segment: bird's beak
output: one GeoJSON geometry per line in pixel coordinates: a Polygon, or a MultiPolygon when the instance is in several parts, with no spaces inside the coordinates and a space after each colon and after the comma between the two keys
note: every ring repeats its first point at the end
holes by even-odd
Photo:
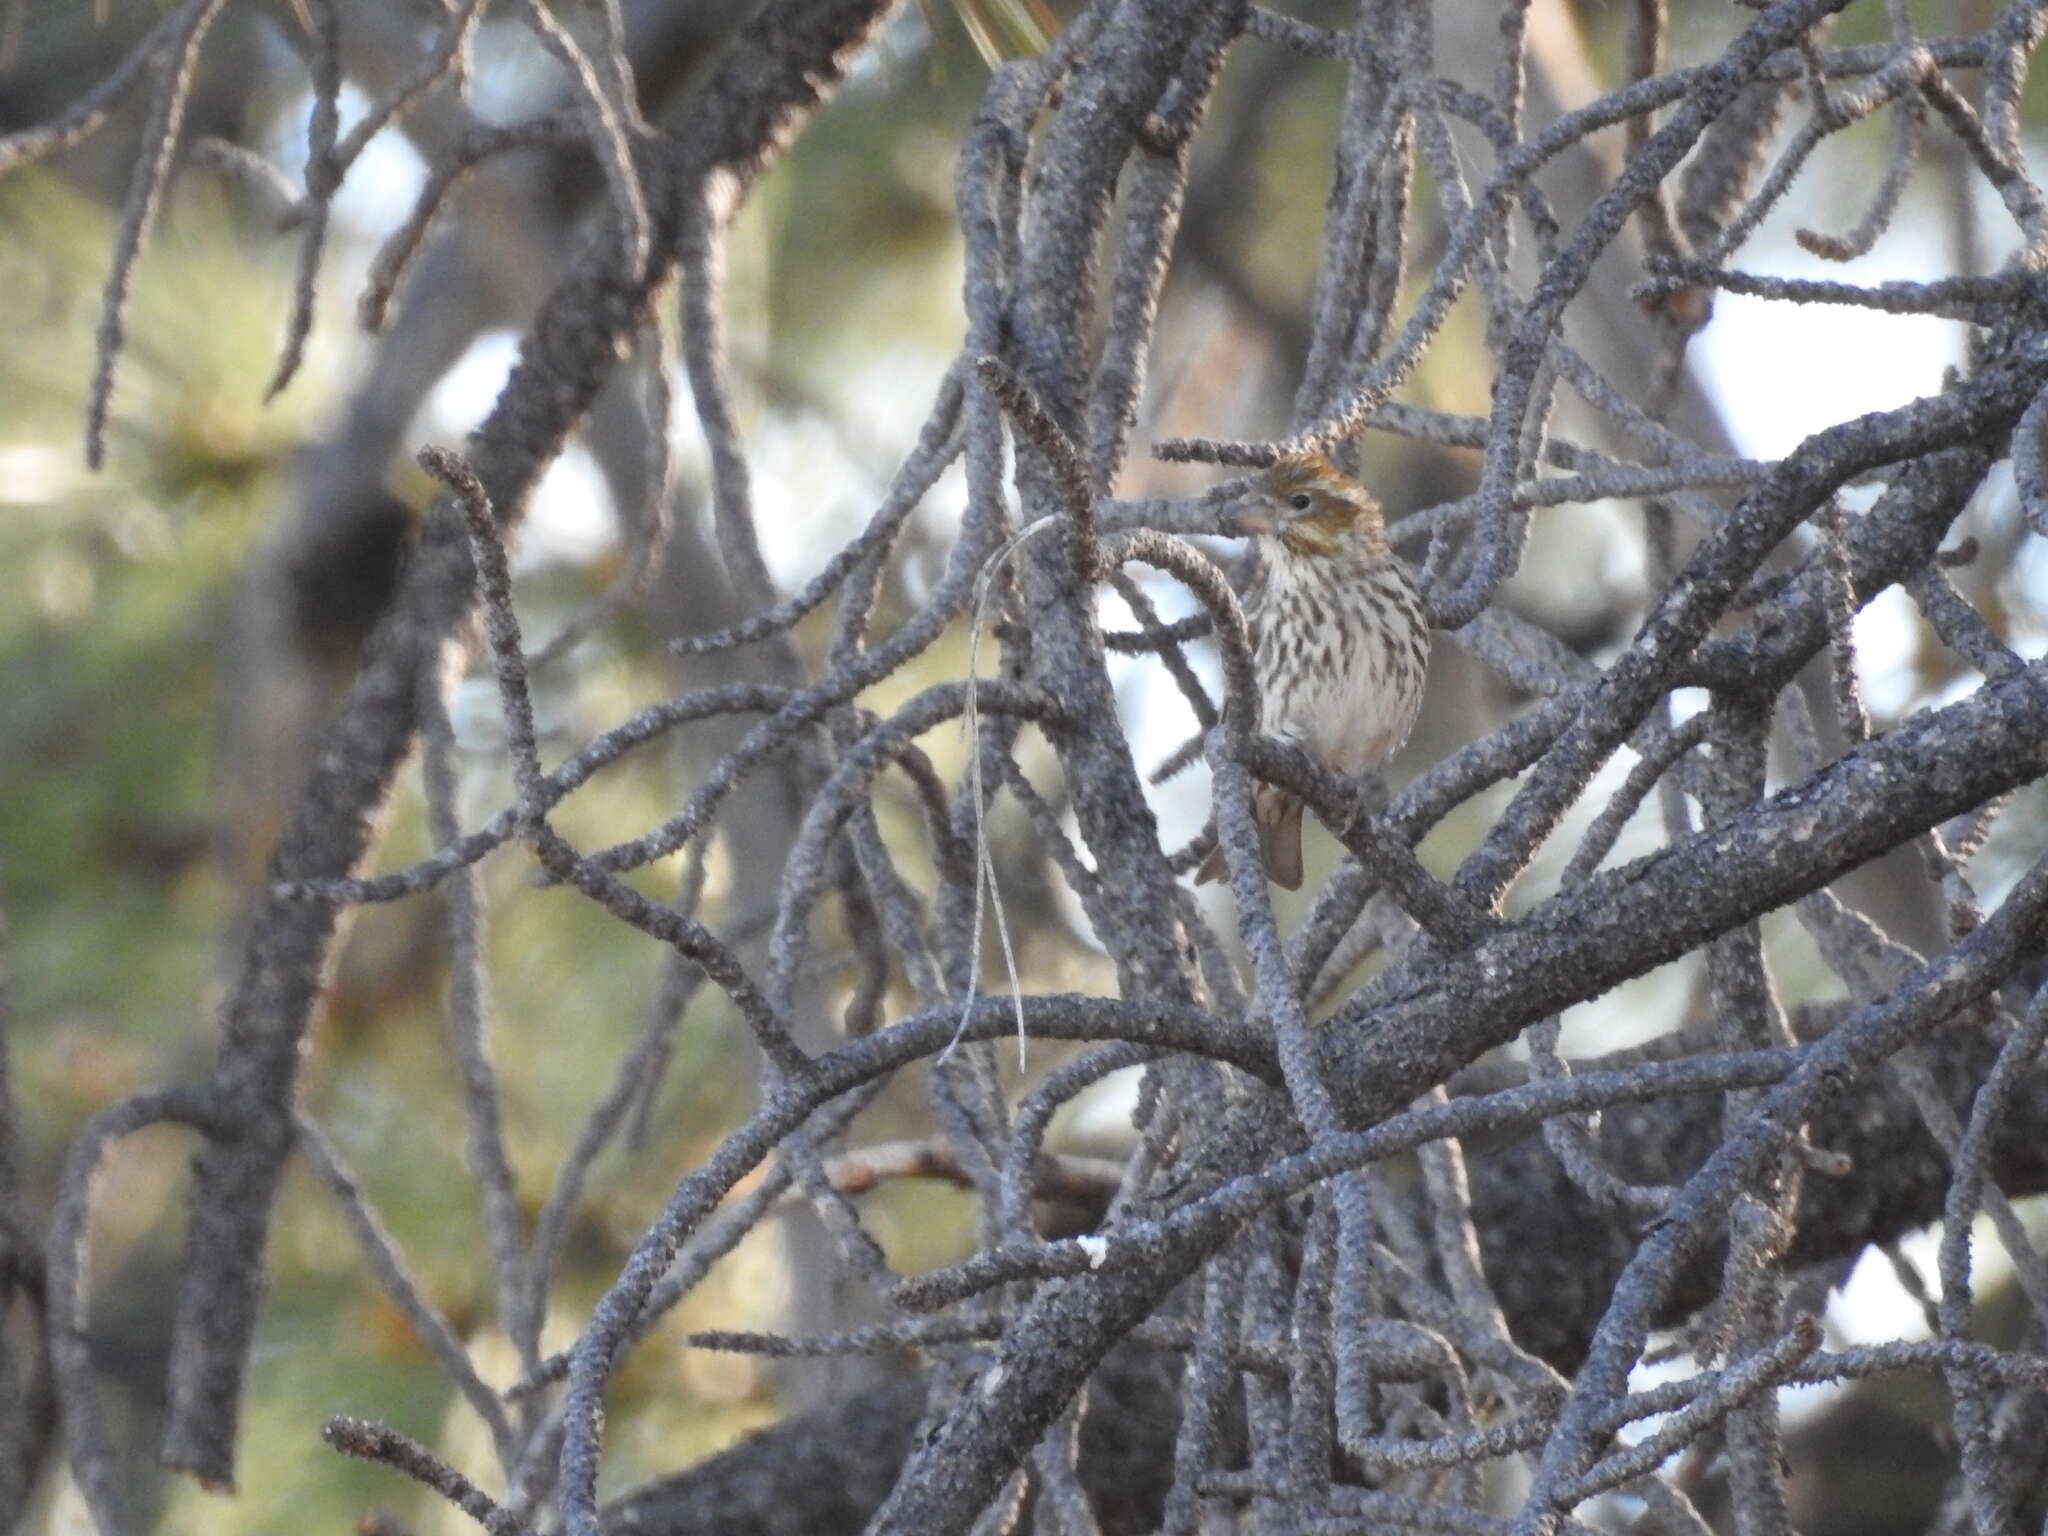
{"type": "Polygon", "coordinates": [[[1239,532],[1244,535],[1271,535],[1275,533],[1275,525],[1270,515],[1259,511],[1238,512],[1235,517],[1235,524],[1239,532]]]}

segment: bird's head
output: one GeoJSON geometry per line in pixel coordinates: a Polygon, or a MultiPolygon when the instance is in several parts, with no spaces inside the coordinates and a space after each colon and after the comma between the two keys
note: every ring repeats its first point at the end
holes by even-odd
{"type": "Polygon", "coordinates": [[[1319,455],[1303,455],[1280,459],[1257,475],[1236,512],[1239,530],[1279,547],[1292,556],[1311,559],[1384,554],[1387,548],[1383,515],[1377,500],[1353,478],[1319,455]]]}

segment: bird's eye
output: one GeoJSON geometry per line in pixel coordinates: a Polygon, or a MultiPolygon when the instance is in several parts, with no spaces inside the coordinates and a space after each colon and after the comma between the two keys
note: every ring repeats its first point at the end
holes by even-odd
{"type": "Polygon", "coordinates": [[[1313,503],[1313,497],[1308,492],[1296,492],[1289,499],[1289,504],[1296,512],[1304,512],[1310,509],[1313,503]]]}

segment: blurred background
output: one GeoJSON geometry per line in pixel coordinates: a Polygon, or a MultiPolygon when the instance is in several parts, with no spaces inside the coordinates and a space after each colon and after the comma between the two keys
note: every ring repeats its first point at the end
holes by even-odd
{"type": "MultiPolygon", "coordinates": [[[[309,106],[302,17],[282,1],[231,7],[208,43],[182,158],[135,279],[106,468],[87,472],[80,437],[101,294],[140,127],[138,101],[83,147],[0,180],[0,888],[6,916],[7,1034],[29,1205],[46,1211],[62,1149],[88,1113],[139,1088],[203,1074],[239,925],[309,749],[394,581],[429,488],[411,458],[422,443],[458,444],[489,408],[532,312],[578,248],[603,188],[587,157],[536,151],[493,160],[453,195],[381,338],[358,329],[355,306],[380,243],[405,219],[432,160],[472,124],[528,118],[561,98],[556,69],[513,21],[484,22],[468,102],[444,92],[363,156],[338,199],[307,367],[266,405],[297,255],[263,192],[192,149],[206,135],[255,150],[298,185],[309,106]]],[[[962,340],[952,161],[996,59],[1040,46],[1071,0],[927,0],[903,7],[847,85],[753,196],[734,234],[727,298],[765,557],[784,590],[797,588],[870,515],[962,340]]],[[[1234,50],[1195,159],[1140,435],[1270,436],[1284,428],[1304,348],[1342,70],[1252,42],[1234,50]]],[[[382,1503],[427,1532],[462,1527],[454,1513],[315,1443],[326,1414],[374,1414],[476,1466],[489,1459],[483,1431],[370,1280],[332,1203],[300,1170],[287,1183],[234,1500],[168,1481],[154,1492],[162,1531],[329,1530],[382,1503]]],[[[304,1093],[490,1381],[517,1371],[496,1333],[446,1031],[445,904],[435,895],[361,911],[309,1048],[304,1093]]],[[[577,897],[533,888],[521,852],[484,863],[506,1135],[531,1213],[659,989],[660,955],[577,897]]],[[[1833,421],[1931,392],[1965,354],[1961,324],[1717,296],[1670,419],[1705,446],[1769,459],[1833,421]]],[[[737,618],[701,525],[705,458],[678,378],[676,539],[648,595],[541,677],[542,750],[551,763],[648,702],[747,672],[747,655],[675,660],[663,640],[737,618]]],[[[565,1344],[680,1171],[696,1163],[750,1102],[754,1069],[722,997],[698,995],[638,1119],[640,1140],[599,1160],[570,1237],[548,1342],[565,1344]]],[[[1834,139],[1737,260],[1746,270],[1869,281],[1991,271],[2015,246],[2008,218],[1933,133],[1889,233],[1847,269],[1807,254],[1793,232],[1853,226],[1882,174],[1890,129],[1880,117],[1834,139]]],[[[191,1141],[158,1128],[117,1150],[96,1205],[93,1337],[117,1431],[146,1483],[191,1141]]],[[[630,369],[544,483],[515,557],[522,624],[537,645],[620,574],[650,527],[638,386],[630,369]]],[[[613,1390],[612,1491],[705,1454],[832,1382],[656,1342],[613,1390]]],[[[1541,512],[1509,603],[1591,657],[1626,641],[1650,591],[1642,507],[1606,502],[1541,512]]],[[[46,119],[106,74],[166,8],[149,0],[14,0],[0,12],[0,132],[46,119]]],[[[1114,978],[1007,803],[990,827],[1027,987],[1109,991],[1114,978]]],[[[1983,552],[1955,578],[2022,655],[2048,645],[2048,546],[2024,532],[2005,474],[1965,517],[1983,552]]],[[[586,847],[636,834],[669,814],[730,735],[710,725],[624,760],[561,808],[560,828],[586,847]]],[[[1627,7],[1545,0],[1531,10],[1532,114],[1580,104],[1620,81],[1627,7]]],[[[1977,682],[1894,591],[1858,619],[1859,667],[1878,725],[1977,682]]],[[[800,809],[772,773],[741,797],[710,863],[704,912],[720,928],[762,910],[800,809]]],[[[740,4],[627,4],[645,111],[659,122],[743,10],[740,4]]],[[[1527,702],[1438,636],[1425,722],[1390,774],[1396,783],[1527,702]]],[[[771,1326],[803,1307],[780,1244],[758,1232],[679,1311],[668,1328],[771,1326]]],[[[439,9],[420,0],[339,4],[348,69],[343,128],[404,74],[439,9]]],[[[895,1183],[866,1198],[872,1227],[901,1269],[958,1257],[973,1236],[967,1200],[941,1185],[895,1183]]],[[[1567,1019],[1567,1051],[1595,1054],[1672,1028],[1696,1001],[1690,961],[1644,978],[1567,1019]]],[[[1370,434],[1364,473],[1396,518],[1464,494],[1477,456],[1370,434]]],[[[482,676],[456,699],[462,820],[474,827],[511,800],[494,687],[482,676]]],[[[1611,378],[1647,381],[1658,340],[1618,273],[1589,291],[1572,334],[1611,378]]],[[[1469,296],[1401,399],[1484,416],[1491,376],[1469,296]]],[[[926,501],[883,590],[881,629],[922,600],[946,556],[962,494],[950,475],[926,501]]],[[[1114,663],[1141,766],[1166,758],[1193,723],[1154,662],[1114,663]]],[[[1845,1341],[1913,1333],[1921,1316],[1883,1260],[1863,1264],[1830,1319],[1845,1341]]],[[[1439,69],[1484,87],[1492,75],[1493,7],[1440,4],[1439,69]]],[[[1674,6],[1670,60],[1709,59],[1746,19],[1740,7],[1694,0],[1674,6]]],[[[1114,1084],[1077,1106],[1059,1144],[1113,1154],[1127,1129],[1127,1090],[1114,1084]]],[[[1618,130],[1545,175],[1568,225],[1622,151],[1618,130]]],[[[1788,1005],[1839,995],[1793,926],[1767,932],[1788,1005]]],[[[378,863],[397,868],[429,850],[416,773],[407,774],[378,863]]],[[[879,710],[968,664],[957,632],[864,700],[879,710]]],[[[1170,846],[1200,830],[1210,795],[1200,768],[1156,791],[1170,846]]],[[[2009,812],[2008,871],[1979,868],[1988,898],[2048,841],[2041,804],[2009,812]]],[[[1181,494],[1213,476],[1133,457],[1122,495],[1181,494]]],[[[1452,868],[1482,826],[1483,800],[1441,825],[1422,850],[1434,869],[1452,868]]],[[[1878,880],[1864,903],[1907,940],[1940,918],[1878,880]]],[[[908,1094],[868,1113],[857,1141],[919,1134],[923,1111],[908,1094]]],[[[27,1529],[77,1530],[76,1495],[47,1478],[27,1529]]],[[[844,1009],[852,974],[823,965],[809,983],[822,1026],[844,1009]]],[[[1913,5],[1929,35],[1981,26],[1987,6],[1913,5]]],[[[1572,847],[1569,827],[1510,899],[1541,899],[1572,847]]],[[[1410,289],[1424,281],[1446,226],[1425,214],[1410,248],[1410,289]]],[[[1855,4],[1830,41],[1885,37],[1882,6],[1855,4]]],[[[892,846],[917,842],[908,791],[884,815],[892,846]]],[[[950,728],[923,742],[948,775],[963,761],[950,728]]],[[[1349,8],[1303,0],[1291,13],[1348,26],[1349,8]]],[[[640,872],[648,891],[672,895],[679,860],[640,872]]],[[[1459,141],[1474,181],[1492,166],[1478,139],[1459,141]]],[[[1335,859],[1327,838],[1310,849],[1310,888],[1335,859]]],[[[1187,608],[1165,583],[1150,591],[1168,618],[1187,608]]],[[[826,629],[813,621],[796,638],[815,661],[826,629]]],[[[1618,856],[1651,846],[1647,820],[1618,856]]]]}

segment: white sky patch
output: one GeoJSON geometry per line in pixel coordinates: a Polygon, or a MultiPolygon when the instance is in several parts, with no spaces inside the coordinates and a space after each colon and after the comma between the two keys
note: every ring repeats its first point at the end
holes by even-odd
{"type": "MultiPolygon", "coordinates": [[[[1890,315],[1847,305],[1793,304],[1721,292],[1714,295],[1714,317],[1689,352],[1740,453],[1761,459],[1781,459],[1814,433],[1864,413],[1892,409],[1941,389],[1944,368],[1964,363],[1968,328],[1959,322],[1927,316],[1890,315]]],[[[1871,187],[1866,176],[1839,177],[1830,185],[1824,163],[1813,195],[1780,206],[1729,265],[1763,275],[1874,285],[1888,281],[1929,281],[1952,273],[1951,214],[1926,196],[1909,196],[1872,253],[1848,264],[1823,261],[1797,244],[1792,232],[1802,223],[1845,230],[1857,220],[1871,187]]],[[[1917,644],[1915,609],[1900,591],[1892,588],[1864,610],[1855,622],[1859,669],[1869,706],[1883,714],[1909,706],[1917,683],[1908,664],[1917,644]]],[[[1844,493],[1845,505],[1864,511],[1876,491],[1860,488],[1844,493]]],[[[2004,215],[1988,206],[1979,211],[1986,229],[1995,238],[2004,215]]]]}
{"type": "Polygon", "coordinates": [[[1920,620],[1917,607],[1903,588],[1894,585],[1879,593],[1854,616],[1851,628],[1859,678],[1868,708],[1880,716],[1896,716],[1912,705],[1919,690],[1912,664],[1918,645],[1920,620]]]}
{"type": "MultiPolygon", "coordinates": [[[[1147,775],[1194,734],[1200,722],[1158,657],[1111,653],[1107,665],[1140,772],[1147,775]]],[[[1210,789],[1206,769],[1198,762],[1163,785],[1148,787],[1148,796],[1160,821],[1162,842],[1171,850],[1199,833],[1210,812],[1210,789]]],[[[1170,624],[1200,611],[1198,602],[1176,580],[1132,566],[1130,571],[1164,623],[1170,624]]],[[[1212,697],[1220,702],[1222,695],[1221,666],[1210,643],[1199,642],[1183,648],[1193,671],[1212,697]]],[[[1127,632],[1136,629],[1137,621],[1119,595],[1105,587],[1100,591],[1100,618],[1106,631],[1127,632]]]]}
{"type": "MultiPolygon", "coordinates": [[[[330,242],[351,274],[367,268],[368,247],[351,250],[353,241],[378,241],[395,229],[414,205],[427,177],[427,164],[403,133],[387,129],[370,140],[350,167],[332,202],[333,231],[344,238],[330,242]]],[[[290,180],[295,189],[303,187],[308,148],[307,130],[313,99],[310,92],[299,93],[271,122],[261,149],[290,180]]],[[[337,100],[340,136],[345,137],[369,110],[370,98],[352,82],[344,79],[337,100]]],[[[327,271],[324,280],[334,282],[336,274],[327,271]]]]}
{"type": "MultiPolygon", "coordinates": [[[[1630,1393],[1641,1393],[1702,1374],[1698,1365],[1689,1354],[1681,1354],[1654,1365],[1637,1365],[1630,1373],[1629,1387],[1630,1393]]],[[[1781,1413],[1787,1426],[1811,1415],[1843,1390],[1835,1383],[1810,1386],[1801,1385],[1778,1389],[1777,1396],[1781,1413]]],[[[1617,1432],[1617,1439],[1625,1445],[1637,1445],[1657,1434],[1669,1420],[1670,1414],[1654,1414],[1624,1426],[1617,1432]]],[[[1665,1465],[1682,1455],[1681,1451],[1668,1458],[1665,1465]]]]}
{"type": "MultiPolygon", "coordinates": [[[[608,485],[586,446],[573,442],[544,470],[511,556],[515,575],[554,564],[587,562],[605,553],[618,539],[616,511],[608,485]]],[[[482,335],[429,391],[410,438],[415,442],[440,442],[460,447],[499,396],[518,356],[518,336],[510,330],[495,330],[482,335]]]]}
{"type": "Polygon", "coordinates": [[[426,439],[462,438],[480,423],[505,384],[518,356],[519,337],[513,331],[500,329],[482,333],[455,364],[444,373],[426,397],[414,435],[426,439]]]}
{"type": "MultiPolygon", "coordinates": [[[[1916,1342],[1932,1338],[1923,1308],[1900,1280],[1890,1260],[1873,1248],[1864,1252],[1841,1287],[1829,1297],[1825,1315],[1825,1349],[1844,1350],[1897,1341],[1916,1342]]],[[[1988,1217],[1980,1214],[1972,1230],[1972,1287],[1980,1297],[2012,1282],[2012,1263],[1988,1217]]],[[[1897,1247],[1918,1273],[1929,1296],[1938,1301],[1942,1293],[1939,1269],[1940,1225],[1902,1237],[1897,1247]]],[[[1782,1389],[1780,1401],[1788,1426],[1825,1409],[1843,1389],[1841,1384],[1828,1383],[1782,1389]]]]}
{"type": "MultiPolygon", "coordinates": [[[[751,492],[762,555],[779,589],[793,593],[872,520],[898,467],[914,447],[951,356],[917,345],[883,349],[852,367],[827,367],[814,376],[818,399],[755,409],[749,399],[745,358],[740,359],[740,429],[752,471],[751,492]]],[[[701,485],[709,481],[709,463],[688,379],[678,370],[670,438],[678,475],[701,485]]],[[[912,522],[931,534],[941,562],[958,530],[964,504],[964,483],[956,463],[925,498],[912,522]]],[[[937,572],[914,557],[897,565],[914,601],[924,601],[937,572]]]]}
{"type": "MultiPolygon", "coordinates": [[[[1675,1382],[1686,1380],[1700,1373],[1700,1367],[1689,1354],[1682,1352],[1653,1364],[1637,1363],[1629,1372],[1628,1389],[1631,1394],[1638,1394],[1675,1382]]],[[[1668,1415],[1658,1414],[1633,1421],[1621,1427],[1616,1436],[1623,1444],[1635,1445],[1653,1436],[1663,1425],[1668,1415]]],[[[1661,1344],[1666,1340],[1661,1336],[1653,1336],[1652,1343],[1661,1344]]]]}
{"type": "Polygon", "coordinates": [[[2029,537],[2021,542],[2015,556],[2015,584],[2025,591],[2048,591],[2048,539],[2029,537]]]}
{"type": "Polygon", "coordinates": [[[1711,695],[1706,689],[1697,687],[1682,687],[1670,691],[1671,714],[1674,725],[1681,724],[1708,708],[1711,702],[1711,695]]]}
{"type": "Polygon", "coordinates": [[[1599,512],[1613,534],[1600,542],[1596,579],[1601,590],[1618,593],[1636,593],[1644,591],[1648,584],[1648,551],[1643,541],[1626,533],[1636,515],[1633,503],[1617,500],[1604,500],[1589,504],[1599,512]]]}
{"type": "MultiPolygon", "coordinates": [[[[1561,1013],[1560,1053],[1568,1058],[1590,1057],[1637,1046],[1666,1033],[1683,1014],[1684,1007],[1697,988],[1702,958],[1696,951],[1619,984],[1591,1001],[1574,1005],[1561,1013]]],[[[1517,1055],[1526,1055],[1517,1040],[1517,1055]]]]}
{"type": "Polygon", "coordinates": [[[473,47],[476,66],[472,74],[470,106],[480,120],[492,123],[510,123],[528,115],[535,99],[561,89],[566,75],[562,68],[523,25],[492,16],[476,29],[473,47]]]}
{"type": "MultiPolygon", "coordinates": [[[[1921,1308],[1904,1287],[1887,1257],[1873,1249],[1865,1251],[1840,1289],[1829,1298],[1826,1319],[1832,1345],[1849,1348],[1896,1340],[1919,1341],[1931,1337],[1921,1308]]],[[[1919,1272],[1930,1295],[1939,1298],[1941,1290],[1938,1268],[1939,1228],[1911,1234],[1898,1243],[1899,1250],[1919,1272]]]]}
{"type": "Polygon", "coordinates": [[[765,414],[750,432],[753,511],[765,561],[780,590],[792,592],[803,586],[844,543],[856,536],[879,502],[881,489],[847,451],[837,432],[814,413],[790,414],[777,411],[765,414]]]}
{"type": "Polygon", "coordinates": [[[619,539],[615,505],[606,480],[590,452],[581,443],[572,443],[547,466],[535,491],[511,561],[515,572],[526,572],[553,564],[585,564],[604,554],[619,539]]]}
{"type": "Polygon", "coordinates": [[[86,474],[81,468],[76,448],[67,442],[61,447],[54,443],[25,440],[0,444],[0,505],[21,507],[48,504],[79,493],[86,474]]]}
{"type": "MultiPolygon", "coordinates": [[[[1741,453],[1760,458],[1781,458],[1811,434],[1859,414],[1895,408],[1920,395],[1939,392],[1944,367],[1964,361],[1965,325],[1928,316],[1894,316],[1852,306],[1776,302],[1724,292],[1714,295],[1714,319],[1693,342],[1690,355],[1698,366],[1741,453]]],[[[1945,218],[1915,217],[1911,202],[1872,254],[1849,264],[1827,262],[1806,252],[1789,236],[1796,219],[1773,220],[1731,263],[1757,274],[1873,285],[1890,280],[1927,281],[1950,273],[1945,218]]],[[[1801,218],[1814,218],[1811,208],[1801,208],[1801,218]]]]}
{"type": "Polygon", "coordinates": [[[1134,1120],[1145,1067],[1133,1066],[1110,1074],[1076,1097],[1068,1114],[1067,1132],[1075,1143],[1103,1147],[1121,1147],[1131,1145],[1134,1139],[1134,1120]]]}
{"type": "Polygon", "coordinates": [[[967,500],[967,482],[963,459],[956,458],[943,472],[912,518],[903,558],[899,559],[895,567],[906,601],[918,606],[926,604],[945,571],[951,543],[964,517],[967,500]]]}

